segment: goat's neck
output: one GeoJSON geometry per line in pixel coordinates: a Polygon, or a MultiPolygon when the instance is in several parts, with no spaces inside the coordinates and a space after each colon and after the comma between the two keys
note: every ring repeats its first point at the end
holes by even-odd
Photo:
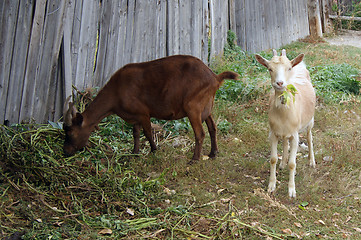
{"type": "Polygon", "coordinates": [[[93,129],[95,125],[96,125],[103,119],[108,116],[112,114],[111,109],[112,108],[111,103],[112,102],[104,91],[101,90],[95,99],[93,100],[82,114],[83,116],[83,127],[87,127],[91,129],[93,129]]]}

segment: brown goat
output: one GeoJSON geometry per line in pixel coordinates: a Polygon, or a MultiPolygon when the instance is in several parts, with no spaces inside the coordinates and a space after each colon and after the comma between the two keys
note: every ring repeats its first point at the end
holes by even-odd
{"type": "Polygon", "coordinates": [[[126,65],[115,73],[83,113],[77,113],[71,102],[64,111],[64,128],[66,136],[64,144],[64,154],[68,156],[73,154],[87,145],[88,139],[91,133],[102,119],[112,114],[116,114],[129,123],[133,125],[134,146],[133,153],[139,153],[140,131],[141,126],[151,147],[151,151],[156,151],[156,145],[152,139],[150,118],[169,120],[174,120],[188,117],[195,134],[195,146],[193,160],[199,160],[205,135],[201,122],[205,121],[209,131],[211,140],[211,148],[210,157],[214,157],[218,151],[216,136],[216,125],[211,115],[215,94],[225,79],[237,79],[239,74],[229,71],[216,75],[199,59],[191,56],[177,55],[142,63],[135,63],[126,65]]]}

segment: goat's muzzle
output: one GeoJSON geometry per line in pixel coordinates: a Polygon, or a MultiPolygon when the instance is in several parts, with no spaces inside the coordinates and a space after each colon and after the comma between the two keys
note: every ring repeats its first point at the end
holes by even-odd
{"type": "Polygon", "coordinates": [[[67,144],[65,143],[63,148],[63,152],[65,157],[70,157],[74,155],[77,150],[76,151],[75,147],[69,144],[67,144]]]}

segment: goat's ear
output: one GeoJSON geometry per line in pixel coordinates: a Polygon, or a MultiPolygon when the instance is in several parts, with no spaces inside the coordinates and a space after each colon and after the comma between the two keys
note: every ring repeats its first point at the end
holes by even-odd
{"type": "Polygon", "coordinates": [[[265,59],[261,56],[257,54],[256,53],[255,57],[258,62],[263,65],[267,68],[268,68],[268,64],[269,66],[268,61],[268,60],[265,59]]]}
{"type": "Polygon", "coordinates": [[[304,54],[301,54],[299,55],[295,58],[292,60],[291,61],[292,68],[293,67],[297,65],[301,62],[302,62],[303,58],[304,58],[304,54]]]}
{"type": "Polygon", "coordinates": [[[72,125],[76,125],[80,126],[81,125],[83,121],[83,117],[81,113],[77,112],[75,116],[72,120],[72,125]]]}

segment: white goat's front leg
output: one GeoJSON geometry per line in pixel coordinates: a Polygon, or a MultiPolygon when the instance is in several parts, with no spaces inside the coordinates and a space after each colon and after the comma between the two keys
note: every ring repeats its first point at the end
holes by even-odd
{"type": "Polygon", "coordinates": [[[296,156],[298,148],[299,138],[299,136],[297,132],[290,138],[290,155],[288,164],[289,170],[289,187],[288,185],[289,191],[289,197],[296,197],[295,181],[296,165],[296,156]]]}
{"type": "Polygon", "coordinates": [[[312,131],[312,125],[308,127],[307,132],[307,140],[309,152],[308,159],[309,159],[309,163],[311,167],[315,168],[316,165],[314,156],[313,145],[313,139],[311,129],[312,131]]]}
{"type": "Polygon", "coordinates": [[[270,176],[268,189],[268,193],[269,193],[273,192],[276,188],[276,166],[278,158],[277,151],[278,139],[271,131],[270,136],[271,153],[270,164],[270,176]]]}
{"type": "Polygon", "coordinates": [[[284,137],[283,140],[283,147],[282,160],[279,165],[280,169],[284,169],[287,165],[288,161],[289,145],[289,139],[286,137],[284,137]]]}

